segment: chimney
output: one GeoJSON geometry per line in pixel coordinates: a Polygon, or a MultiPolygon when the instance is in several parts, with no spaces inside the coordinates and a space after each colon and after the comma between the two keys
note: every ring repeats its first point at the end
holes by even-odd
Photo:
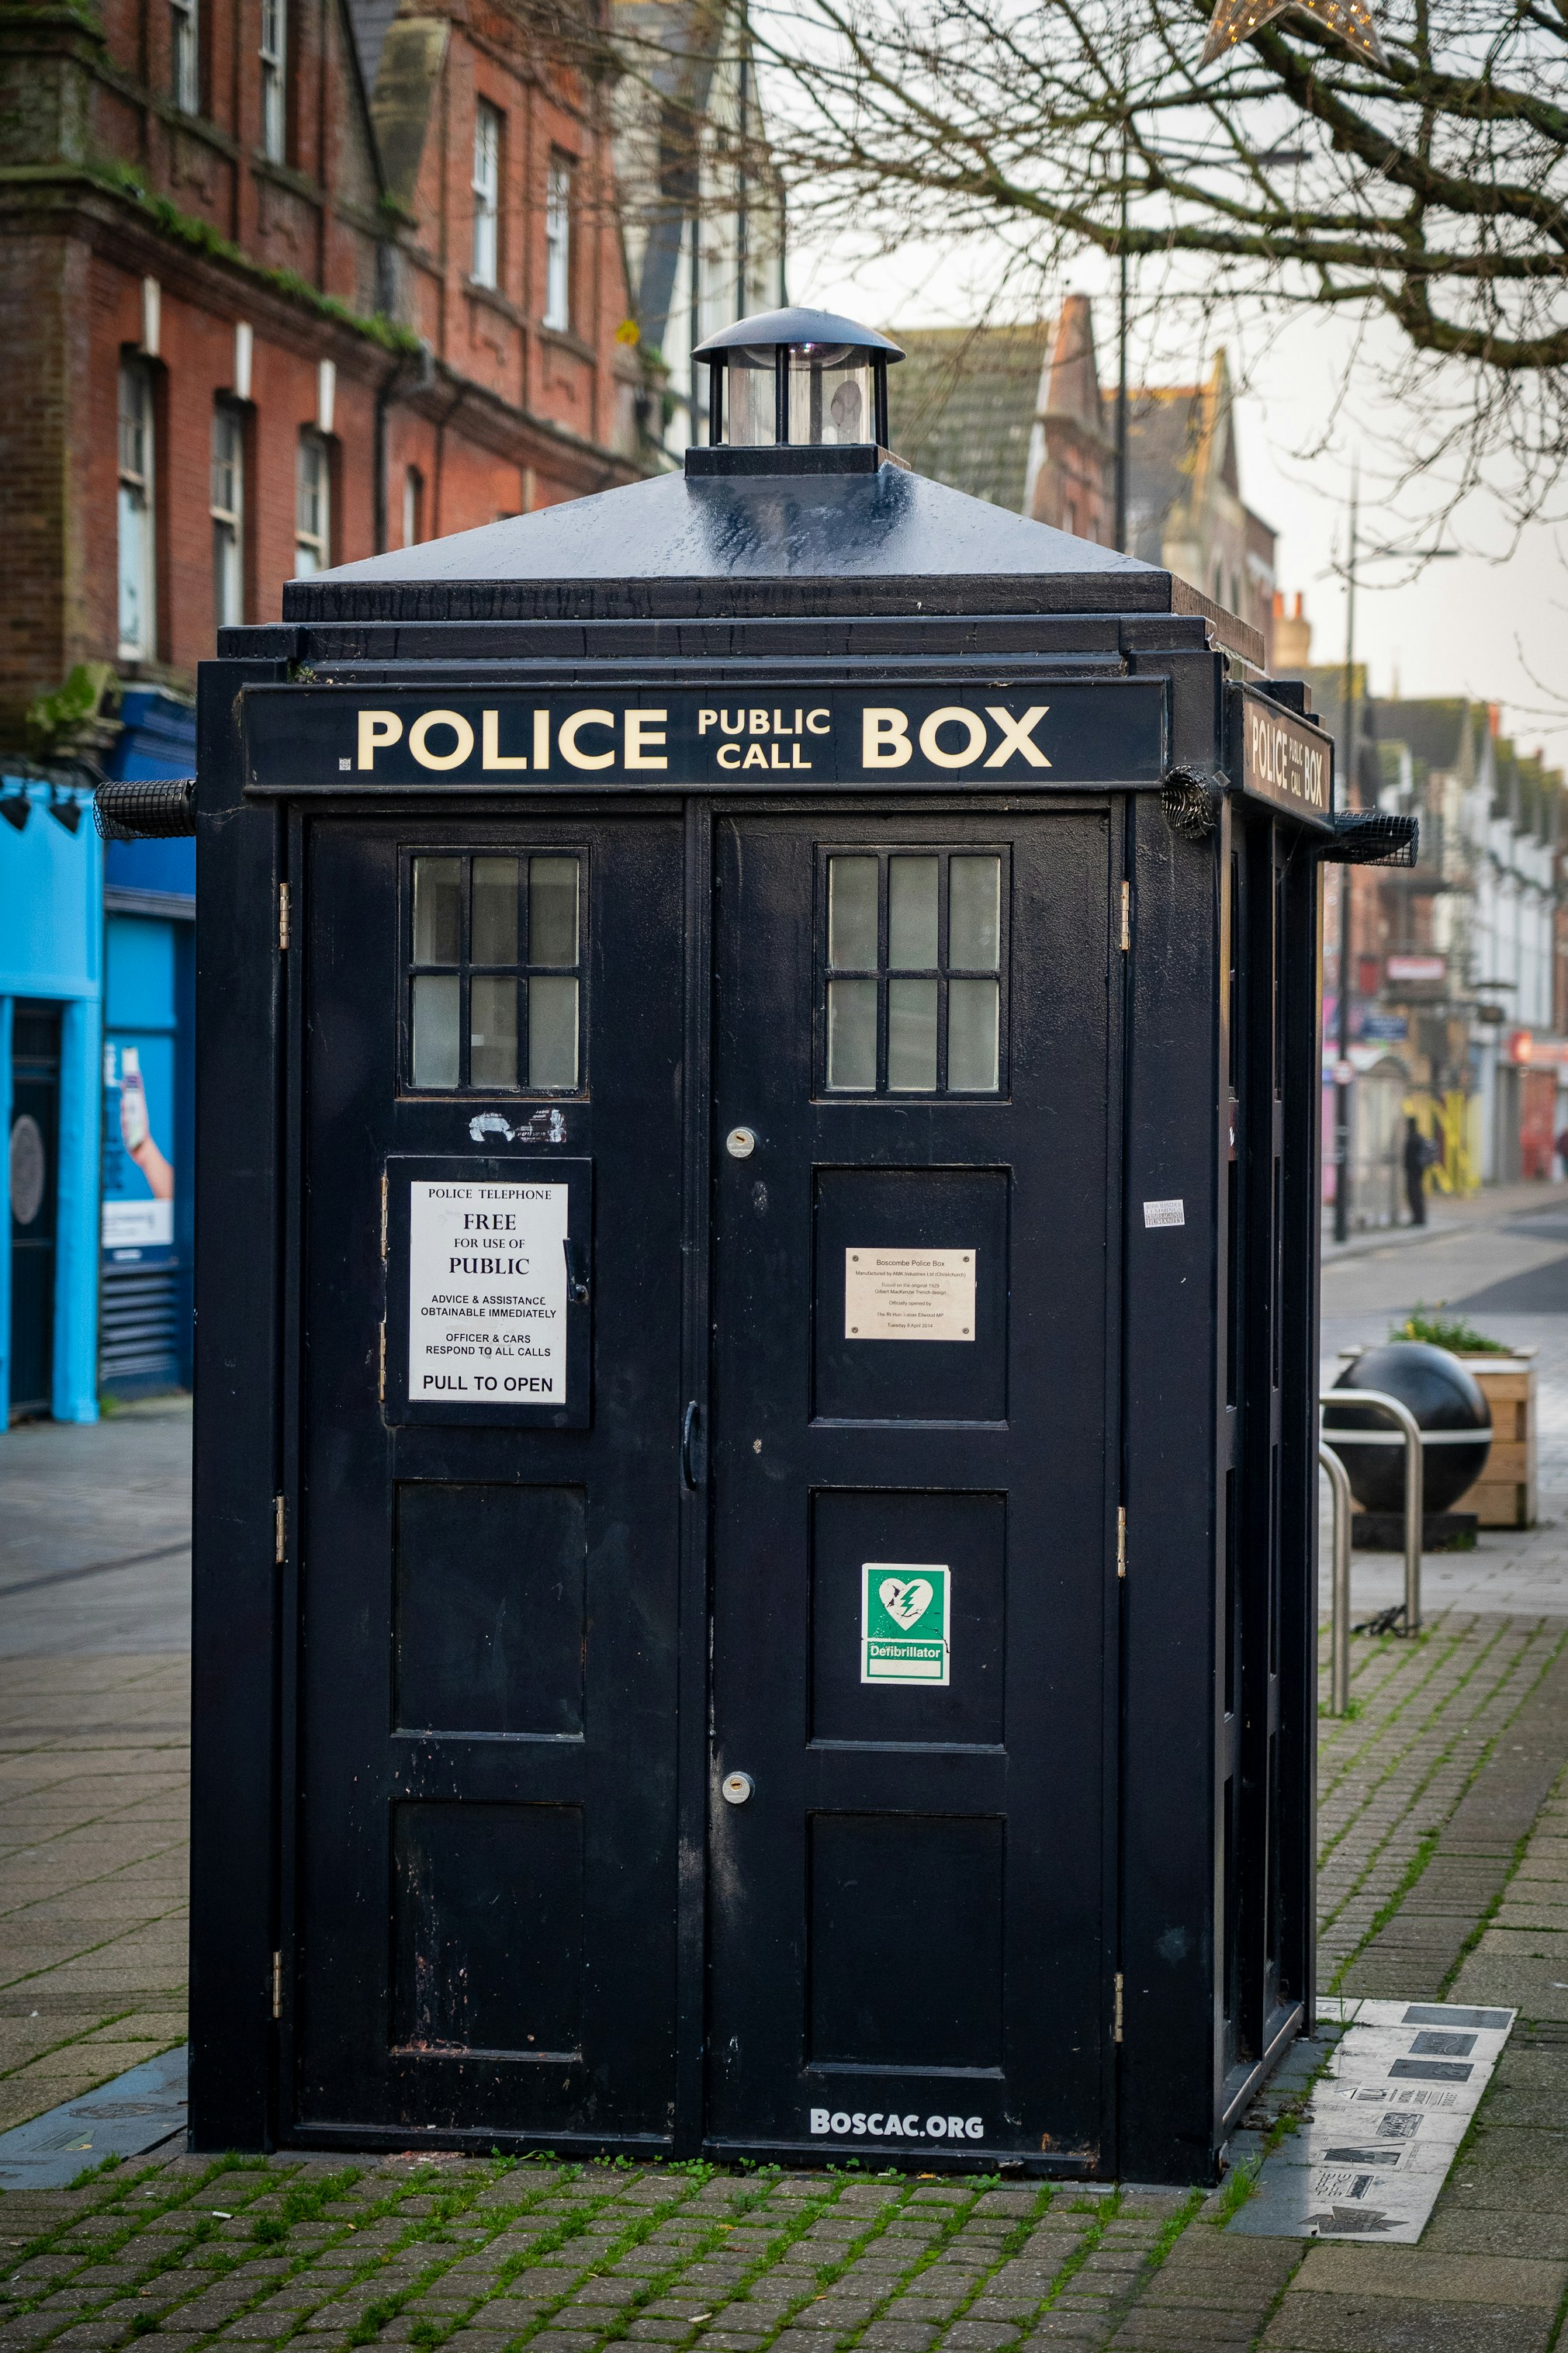
{"type": "Polygon", "coordinates": [[[1302,594],[1294,595],[1290,610],[1287,613],[1284,595],[1277,591],[1274,601],[1274,617],[1272,634],[1272,668],[1278,674],[1291,675],[1303,671],[1310,665],[1311,626],[1304,615],[1302,594]]]}

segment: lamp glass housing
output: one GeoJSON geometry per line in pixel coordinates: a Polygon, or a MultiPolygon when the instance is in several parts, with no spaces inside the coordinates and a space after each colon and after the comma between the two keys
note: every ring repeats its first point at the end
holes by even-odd
{"type": "Polygon", "coordinates": [[[791,445],[836,446],[869,443],[878,438],[875,421],[872,354],[863,347],[840,344],[807,343],[788,346],[788,436],[791,445]]]}
{"type": "Polygon", "coordinates": [[[725,353],[723,370],[715,369],[714,376],[722,378],[722,442],[731,446],[773,445],[777,439],[776,355],[774,346],[737,347],[725,353]]]}
{"type": "Polygon", "coordinates": [[[736,345],[713,355],[710,440],[733,447],[836,447],[876,444],[885,438],[886,363],[881,354],[855,343],[806,342],[795,343],[736,345]]]}

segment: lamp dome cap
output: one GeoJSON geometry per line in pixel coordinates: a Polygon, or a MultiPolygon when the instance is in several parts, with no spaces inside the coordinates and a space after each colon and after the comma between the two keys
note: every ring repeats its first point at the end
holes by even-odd
{"type": "Polygon", "coordinates": [[[803,307],[791,307],[749,316],[713,333],[693,350],[693,359],[715,359],[728,350],[742,347],[820,343],[859,348],[880,355],[890,364],[904,357],[903,350],[887,337],[838,314],[803,307]]]}

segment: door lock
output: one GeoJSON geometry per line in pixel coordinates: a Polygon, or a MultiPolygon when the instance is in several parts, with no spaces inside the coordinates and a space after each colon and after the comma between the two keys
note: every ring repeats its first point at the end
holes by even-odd
{"type": "Polygon", "coordinates": [[[736,1771],[726,1776],[721,1785],[721,1792],[726,1802],[732,1806],[741,1806],[747,1802],[753,1793],[754,1784],[751,1776],[743,1771],[736,1771]]]}
{"type": "Polygon", "coordinates": [[[745,1126],[737,1126],[730,1131],[725,1140],[725,1148],[730,1155],[739,1161],[752,1156],[756,1148],[757,1139],[753,1131],[745,1126]]]}

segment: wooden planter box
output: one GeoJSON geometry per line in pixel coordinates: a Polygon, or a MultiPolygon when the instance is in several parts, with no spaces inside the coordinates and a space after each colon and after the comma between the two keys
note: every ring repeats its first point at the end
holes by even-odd
{"type": "Polygon", "coordinates": [[[1489,1403],[1493,1425],[1493,1440],[1482,1477],[1456,1504],[1454,1509],[1476,1513],[1481,1527],[1529,1527],[1537,1517],[1537,1418],[1535,1366],[1529,1356],[1467,1353],[1460,1359],[1480,1386],[1489,1403]]]}

